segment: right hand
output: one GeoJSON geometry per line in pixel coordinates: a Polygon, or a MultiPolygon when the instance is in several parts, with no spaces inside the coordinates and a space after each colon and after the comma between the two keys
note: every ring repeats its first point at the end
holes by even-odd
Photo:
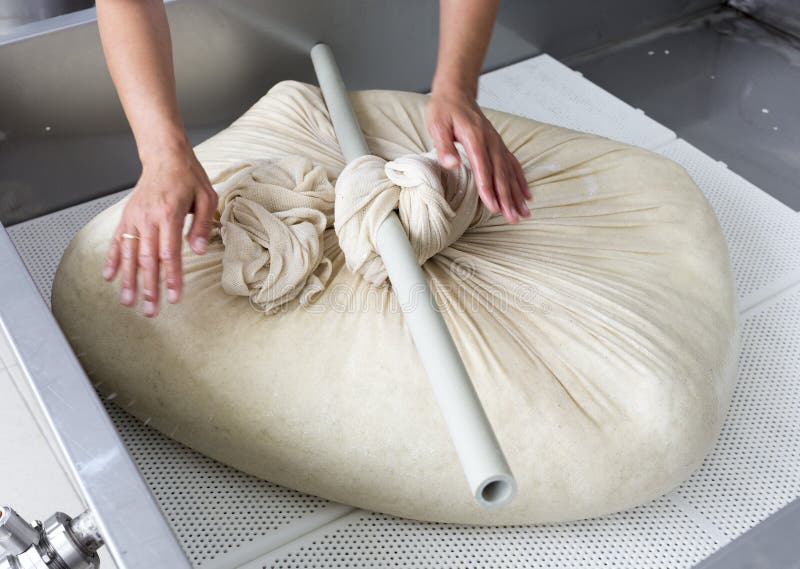
{"type": "Polygon", "coordinates": [[[175,304],[181,300],[183,286],[181,256],[182,232],[186,215],[193,212],[194,216],[187,238],[190,247],[199,256],[206,252],[213,218],[217,205],[217,196],[187,140],[178,149],[156,154],[152,160],[142,160],[143,166],[142,173],[127,202],[110,246],[103,271],[103,277],[111,282],[121,270],[121,284],[120,303],[129,307],[135,305],[137,296],[137,274],[141,272],[144,316],[152,317],[158,314],[160,279],[162,270],[166,283],[168,301],[175,304]],[[139,239],[123,238],[123,234],[137,235],[139,239]]]}
{"type": "Polygon", "coordinates": [[[522,169],[517,159],[507,148],[500,135],[483,113],[468,89],[461,89],[456,85],[434,85],[426,110],[426,124],[433,139],[441,165],[449,170],[458,167],[460,160],[454,142],[460,142],[464,148],[474,174],[480,199],[489,211],[502,214],[510,224],[516,224],[520,218],[530,217],[530,211],[526,203],[532,197],[522,169]]]}

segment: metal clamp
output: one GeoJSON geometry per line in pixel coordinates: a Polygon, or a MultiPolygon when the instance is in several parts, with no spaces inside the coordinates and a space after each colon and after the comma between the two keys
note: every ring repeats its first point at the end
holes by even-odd
{"type": "Polygon", "coordinates": [[[0,558],[0,569],[98,569],[100,565],[97,550],[104,544],[90,512],[85,512],[73,519],[61,512],[57,512],[43,523],[31,525],[9,507],[0,507],[0,549],[5,550],[6,556],[0,558]]]}

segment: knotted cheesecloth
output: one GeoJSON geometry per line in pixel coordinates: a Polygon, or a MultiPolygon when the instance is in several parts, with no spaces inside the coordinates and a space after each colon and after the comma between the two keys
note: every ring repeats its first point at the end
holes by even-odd
{"type": "Polygon", "coordinates": [[[407,155],[388,161],[378,156],[368,155],[353,161],[341,172],[334,190],[322,168],[303,157],[289,156],[276,160],[263,160],[237,164],[222,171],[214,180],[222,180],[214,186],[219,195],[219,235],[224,245],[222,285],[227,294],[248,296],[255,307],[269,314],[296,298],[305,306],[324,288],[331,274],[331,260],[323,255],[326,228],[332,217],[339,245],[345,255],[347,267],[375,286],[387,283],[386,270],[376,248],[378,228],[392,211],[397,210],[420,265],[452,244],[469,228],[489,219],[492,214],[481,205],[468,160],[459,145],[461,164],[452,171],[441,167],[434,152],[407,155]]]}

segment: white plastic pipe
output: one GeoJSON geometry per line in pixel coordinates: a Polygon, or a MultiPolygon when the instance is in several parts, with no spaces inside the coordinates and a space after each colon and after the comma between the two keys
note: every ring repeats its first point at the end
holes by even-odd
{"type": "MultiPolygon", "coordinates": [[[[377,246],[410,332],[444,418],[475,500],[482,507],[489,508],[501,506],[509,502],[516,493],[516,483],[454,342],[432,295],[424,274],[397,215],[393,212],[381,226],[377,234],[377,246]]],[[[350,103],[347,92],[331,49],[326,44],[316,44],[311,51],[311,59],[343,154],[347,162],[370,153],[350,103]]]]}

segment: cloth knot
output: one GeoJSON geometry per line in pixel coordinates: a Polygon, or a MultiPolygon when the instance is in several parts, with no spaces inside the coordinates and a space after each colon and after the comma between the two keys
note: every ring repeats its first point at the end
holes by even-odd
{"type": "Polygon", "coordinates": [[[219,234],[224,244],[222,286],[227,294],[248,296],[255,309],[271,314],[297,297],[302,306],[310,302],[316,294],[323,290],[332,272],[331,261],[324,256],[324,232],[333,217],[334,189],[323,168],[302,157],[292,156],[275,160],[261,160],[237,164],[220,173],[213,182],[218,193],[219,234]]]}
{"type": "Polygon", "coordinates": [[[336,183],[335,229],[349,269],[362,275],[368,282],[379,286],[385,284],[387,277],[386,269],[377,251],[376,242],[378,228],[393,210],[398,209],[401,222],[407,233],[420,265],[453,243],[470,227],[481,223],[491,217],[491,213],[481,206],[471,169],[463,152],[460,148],[461,164],[454,170],[443,169],[439,164],[434,151],[423,154],[406,155],[389,162],[377,156],[367,155],[352,161],[341,173],[336,183]]]}

